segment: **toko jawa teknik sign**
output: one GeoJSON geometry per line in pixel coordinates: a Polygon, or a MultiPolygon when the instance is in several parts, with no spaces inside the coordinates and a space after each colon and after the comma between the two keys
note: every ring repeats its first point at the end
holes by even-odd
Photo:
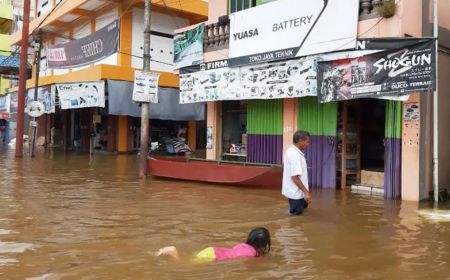
{"type": "Polygon", "coordinates": [[[260,6],[235,13],[230,16],[230,43],[229,48],[230,66],[244,65],[298,57],[347,49],[356,48],[357,29],[359,9],[359,0],[278,0],[260,6]]]}

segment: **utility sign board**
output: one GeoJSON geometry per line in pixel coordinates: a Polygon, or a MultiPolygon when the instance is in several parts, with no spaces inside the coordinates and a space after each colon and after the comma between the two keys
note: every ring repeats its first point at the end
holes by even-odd
{"type": "Polygon", "coordinates": [[[135,102],[154,103],[158,103],[158,86],[159,78],[160,74],[156,73],[148,73],[140,71],[135,71],[135,79],[134,83],[132,100],[135,102]]]}
{"type": "Polygon", "coordinates": [[[230,66],[234,66],[280,60],[347,49],[356,48],[357,29],[359,9],[359,0],[280,0],[235,13],[230,16],[230,44],[229,48],[230,66]]]}

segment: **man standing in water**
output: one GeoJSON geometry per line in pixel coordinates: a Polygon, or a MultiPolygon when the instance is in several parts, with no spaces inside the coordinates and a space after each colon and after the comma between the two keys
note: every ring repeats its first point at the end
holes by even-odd
{"type": "Polygon", "coordinates": [[[310,134],[308,132],[299,130],[300,131],[295,132],[293,138],[293,145],[287,149],[284,156],[282,190],[282,194],[289,199],[289,207],[291,215],[300,215],[311,201],[311,196],[309,192],[308,177],[306,159],[303,152],[309,145],[310,134]]]}

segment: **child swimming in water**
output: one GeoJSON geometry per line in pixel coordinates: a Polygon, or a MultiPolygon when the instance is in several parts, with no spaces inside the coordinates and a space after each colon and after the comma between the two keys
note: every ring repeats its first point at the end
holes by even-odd
{"type": "MultiPolygon", "coordinates": [[[[254,228],[249,234],[245,243],[241,243],[231,248],[213,247],[207,247],[196,254],[194,259],[197,261],[220,261],[240,258],[249,257],[259,257],[270,252],[271,244],[270,234],[267,228],[254,228]]],[[[176,260],[180,260],[176,247],[170,246],[161,248],[156,254],[156,256],[169,256],[176,260]]]]}

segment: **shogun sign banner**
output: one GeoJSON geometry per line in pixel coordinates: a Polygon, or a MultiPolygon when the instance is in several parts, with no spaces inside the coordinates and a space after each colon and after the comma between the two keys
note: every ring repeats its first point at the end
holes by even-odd
{"type": "Polygon", "coordinates": [[[56,69],[65,69],[88,65],[106,58],[117,52],[119,43],[119,20],[115,20],[115,21],[94,33],[78,40],[75,40],[65,44],[58,45],[52,48],[47,48],[47,55],[48,67],[56,69]]]}
{"type": "Polygon", "coordinates": [[[388,50],[367,55],[352,59],[345,59],[329,61],[323,61],[318,63],[318,77],[319,98],[320,102],[326,102],[360,98],[390,96],[400,96],[419,91],[426,91],[430,89],[435,89],[436,85],[435,44],[435,39],[429,39],[423,43],[392,50],[388,50]]]}
{"type": "Polygon", "coordinates": [[[230,16],[230,41],[229,48],[230,66],[244,65],[292,58],[347,49],[354,49],[356,45],[358,17],[360,0],[279,0],[256,7],[235,13],[230,16]]]}
{"type": "Polygon", "coordinates": [[[268,99],[273,99],[305,96],[310,95],[317,95],[316,71],[314,66],[321,57],[305,57],[293,60],[281,62],[268,63],[260,65],[231,68],[227,67],[227,61],[218,61],[202,65],[203,70],[191,73],[185,73],[180,75],[180,103],[189,103],[222,100],[268,99]]]}
{"type": "Polygon", "coordinates": [[[62,84],[56,84],[60,101],[61,109],[72,109],[92,107],[105,107],[105,82],[104,81],[100,82],[88,82],[84,83],[62,84]]]}
{"type": "MultiPolygon", "coordinates": [[[[44,114],[48,114],[55,113],[55,86],[53,85],[51,86],[47,86],[39,87],[38,90],[37,101],[38,101],[44,105],[44,114]]],[[[30,102],[34,101],[34,99],[35,89],[33,88],[27,91],[26,101],[27,107],[30,102]]]]}
{"type": "Polygon", "coordinates": [[[177,69],[184,67],[198,64],[203,63],[203,41],[205,26],[205,24],[201,24],[193,29],[185,32],[182,34],[177,34],[174,38],[174,68],[177,69]]]}

